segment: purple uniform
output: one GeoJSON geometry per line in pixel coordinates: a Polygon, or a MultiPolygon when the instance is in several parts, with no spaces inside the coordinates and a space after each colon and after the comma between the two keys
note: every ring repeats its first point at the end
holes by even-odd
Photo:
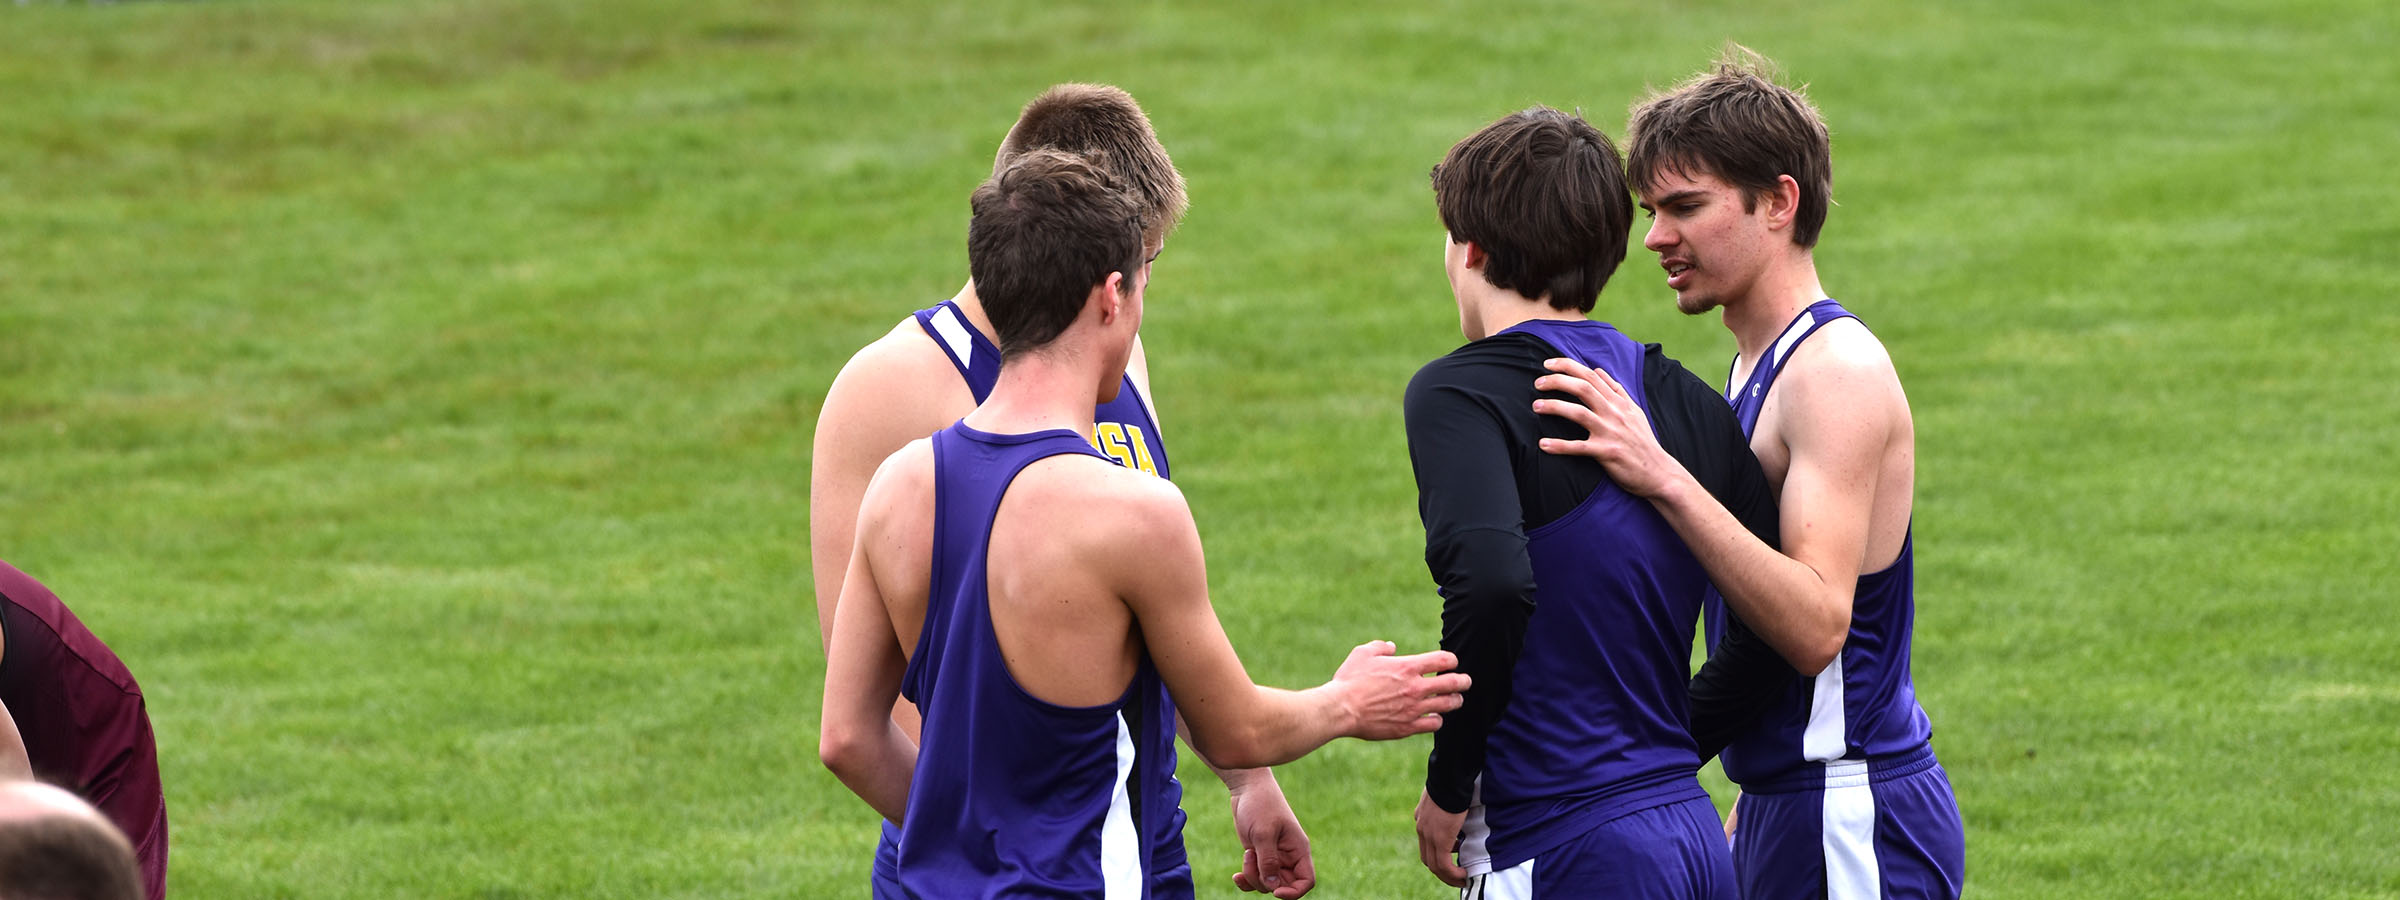
{"type": "Polygon", "coordinates": [[[20,730],[35,777],[76,793],[106,815],[134,844],[148,898],[163,897],[168,853],[168,829],[155,745],[143,695],[128,670],[50,590],[22,572],[0,561],[0,633],[6,648],[0,651],[0,699],[20,730]]]}
{"type": "MultiPolygon", "coordinates": [[[[1121,465],[1169,478],[1168,458],[1148,408],[1128,374],[1116,398],[1095,408],[1095,436],[1099,449],[1121,465]]],[[[978,404],[985,400],[997,381],[1001,358],[996,344],[973,325],[951,300],[913,314],[922,329],[946,353],[978,404]]],[[[1153,888],[1163,896],[1191,892],[1189,868],[1180,857],[1183,816],[1179,806],[1180,784],[1170,779],[1178,799],[1171,817],[1159,820],[1158,840],[1174,849],[1175,858],[1152,874],[1153,888]]],[[[878,900],[898,898],[898,829],[887,821],[883,826],[871,875],[873,895],[878,900]]]]}
{"type": "Polygon", "coordinates": [[[1078,898],[1191,897],[1188,869],[1174,888],[1158,885],[1161,869],[1183,869],[1178,788],[1173,784],[1175,728],[1173,702],[1145,651],[1124,694],[1112,703],[1087,707],[1061,707],[1030,696],[1010,673],[993,628],[987,582],[989,531],[1008,486],[1026,465],[1057,454],[1101,455],[1081,436],[1064,430],[1005,436],[977,431],[961,422],[934,435],[936,517],[931,586],[922,630],[902,679],[902,692],[924,715],[923,737],[898,846],[897,880],[903,896],[915,898],[1078,898]]]}
{"type": "MultiPolygon", "coordinates": [[[[1913,622],[1913,539],[1906,539],[1896,562],[1882,571],[1860,575],[1855,590],[1851,625],[1841,654],[1815,677],[1793,680],[1783,699],[1721,754],[1727,776],[1742,786],[1734,855],[1746,899],[1811,898],[1957,897],[1964,886],[1964,833],[1949,782],[1930,749],[1931,724],[1915,698],[1909,667],[1913,622]]],[[[1767,395],[1792,350],[1826,323],[1855,316],[1830,299],[1811,305],[1791,323],[1742,385],[1730,385],[1727,395],[1745,432],[1754,432],[1767,395]]],[[[1726,602],[1712,590],[1707,604],[1712,652],[1726,626],[1726,602]]]]}
{"type": "MultiPolygon", "coordinates": [[[[1733,871],[1711,806],[1695,775],[1700,761],[1691,735],[1687,691],[1690,649],[1708,580],[1702,567],[1651,504],[1603,480],[1566,513],[1522,532],[1533,587],[1531,616],[1504,682],[1514,687],[1487,735],[1475,805],[1469,809],[1459,856],[1472,876],[1467,897],[1605,896],[1681,900],[1734,898],[1733,871]]],[[[1601,322],[1532,320],[1502,331],[1500,342],[1525,334],[1616,378],[1645,407],[1645,348],[1601,322]]],[[[1442,428],[1485,432],[1480,420],[1462,414],[1442,423],[1412,422],[1412,454],[1435,453],[1437,444],[1413,442],[1442,428]]],[[[1456,353],[1421,372],[1412,393],[1449,389],[1462,356],[1456,353]]],[[[1448,546],[1433,546],[1428,559],[1451,554],[1448,546]]]]}

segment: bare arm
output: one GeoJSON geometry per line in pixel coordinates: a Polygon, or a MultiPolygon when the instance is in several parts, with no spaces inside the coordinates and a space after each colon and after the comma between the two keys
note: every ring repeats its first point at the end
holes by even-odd
{"type": "Polygon", "coordinates": [[[972,396],[958,379],[925,378],[923,373],[950,365],[911,318],[852,357],[832,383],[818,418],[812,443],[809,513],[811,563],[821,643],[830,644],[862,499],[879,465],[910,441],[930,435],[973,408],[972,396]]]}
{"type": "Polygon", "coordinates": [[[930,470],[930,453],[919,446],[894,457],[870,488],[869,495],[879,500],[879,507],[862,518],[858,545],[852,552],[830,644],[823,701],[819,753],[822,761],[843,783],[891,822],[904,818],[918,746],[891,718],[907,660],[884,598],[887,587],[895,593],[922,588],[922,576],[908,574],[923,571],[930,552],[930,514],[891,516],[894,496],[910,494],[907,474],[911,464],[930,470]]]}
{"type": "Polygon", "coordinates": [[[1852,380],[1860,376],[1837,362],[1797,379],[1798,355],[1781,380],[1783,438],[1791,456],[1780,493],[1781,553],[1750,532],[1659,445],[1643,412],[1609,376],[1563,358],[1547,363],[1555,375],[1544,376],[1536,386],[1576,396],[1581,405],[1551,400],[1536,401],[1536,412],[1563,416],[1593,432],[1584,441],[1543,440],[1544,451],[1592,456],[1627,490],[1649,499],[1694,552],[1734,611],[1803,675],[1815,675],[1831,663],[1845,643],[1876,484],[1876,461],[1892,425],[1882,405],[1851,403],[1852,380]]]}
{"type": "MultiPolygon", "coordinates": [[[[1201,757],[1203,763],[1227,786],[1237,835],[1244,852],[1241,869],[1232,876],[1237,888],[1245,892],[1272,893],[1283,900],[1292,900],[1306,894],[1314,886],[1313,861],[1310,842],[1269,767],[1223,770],[1201,757]]],[[[1177,732],[1188,745],[1192,742],[1190,726],[1179,711],[1176,716],[1177,732]]]]}
{"type": "Polygon", "coordinates": [[[1094,560],[1131,608],[1154,662],[1189,726],[1192,746],[1215,767],[1248,768],[1286,763],[1336,738],[1393,739],[1438,729],[1441,712],[1456,708],[1469,680],[1462,674],[1434,675],[1455,666],[1455,659],[1445,651],[1399,657],[1391,643],[1377,640],[1353,649],[1330,682],[1301,692],[1259,686],[1251,681],[1225,635],[1208,599],[1200,541],[1186,506],[1171,485],[1155,481],[1156,490],[1097,525],[1107,529],[1135,529],[1146,552],[1137,559],[1118,553],[1095,554],[1094,560]]]}

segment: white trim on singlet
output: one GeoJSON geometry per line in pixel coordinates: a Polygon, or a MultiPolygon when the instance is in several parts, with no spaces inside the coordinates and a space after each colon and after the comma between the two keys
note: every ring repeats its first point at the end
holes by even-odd
{"type": "Polygon", "coordinates": [[[1801,745],[1803,760],[1828,762],[1841,759],[1847,753],[1844,669],[1842,655],[1838,654],[1814,679],[1812,702],[1801,745]]]}
{"type": "Polygon", "coordinates": [[[945,305],[932,314],[930,321],[935,331],[946,344],[962,368],[971,367],[973,359],[973,343],[965,325],[954,308],[945,305]]]}
{"type": "Polygon", "coordinates": [[[1822,846],[1828,900],[1881,900],[1880,871],[1874,840],[1876,812],[1874,796],[1867,765],[1864,761],[1828,762],[1822,802],[1822,846]]]}
{"type": "Polygon", "coordinates": [[[1779,367],[1793,346],[1815,323],[1814,313],[1804,311],[1793,322],[1775,344],[1771,355],[1772,365],[1779,367]]]}
{"type": "Polygon", "coordinates": [[[1755,381],[1761,368],[1778,369],[1792,348],[1817,323],[1813,312],[1805,310],[1788,325],[1786,330],[1771,347],[1766,359],[1754,363],[1750,371],[1737,382],[1733,376],[1739,371],[1740,358],[1738,354],[1729,369],[1725,396],[1729,403],[1738,404],[1742,398],[1742,392],[1750,383],[1755,381]]]}
{"type": "Polygon", "coordinates": [[[1139,836],[1131,817],[1131,806],[1128,783],[1137,756],[1130,731],[1121,711],[1116,714],[1117,734],[1115,745],[1116,775],[1101,835],[1101,869],[1104,881],[1104,900],[1138,900],[1145,892],[1139,836]]]}
{"type": "Polygon", "coordinates": [[[1488,844],[1490,831],[1485,808],[1481,801],[1480,790],[1481,775],[1477,775],[1472,791],[1469,810],[1462,826],[1457,856],[1460,865],[1470,877],[1488,873],[1491,868],[1491,857],[1488,844]]]}

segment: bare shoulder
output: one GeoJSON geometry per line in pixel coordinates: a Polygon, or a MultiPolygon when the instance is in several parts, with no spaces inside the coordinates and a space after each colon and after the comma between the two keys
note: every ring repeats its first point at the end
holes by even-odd
{"type": "Polygon", "coordinates": [[[875,469],[864,491],[859,512],[858,533],[864,535],[872,528],[916,512],[920,506],[929,510],[934,493],[935,461],[930,438],[919,438],[910,441],[884,459],[875,469]]]}
{"type": "Polygon", "coordinates": [[[854,395],[876,395],[920,391],[926,388],[925,372],[949,371],[952,367],[943,352],[911,317],[903,319],[890,330],[852,355],[836,377],[835,390],[854,395]]]}
{"type": "Polygon", "coordinates": [[[1857,319],[1846,318],[1829,323],[1794,350],[1777,382],[1776,392],[1787,409],[1780,430],[1787,435],[1830,428],[1837,432],[1867,435],[1886,433],[1905,426],[1909,411],[1892,359],[1881,341],[1857,319]]]}
{"type": "Polygon", "coordinates": [[[934,433],[974,407],[973,395],[937,346],[910,317],[879,338],[859,350],[845,364],[830,387],[816,425],[815,454],[818,466],[829,464],[862,480],[879,462],[909,440],[934,433]]]}
{"type": "Polygon", "coordinates": [[[1187,500],[1172,482],[1098,457],[1064,453],[1035,463],[1020,474],[1011,492],[1026,488],[1042,491],[1047,505],[1062,512],[1053,533],[1073,539],[1088,538],[1093,542],[1114,547],[1132,546],[1153,547],[1174,543],[1177,536],[1194,532],[1187,500]]]}

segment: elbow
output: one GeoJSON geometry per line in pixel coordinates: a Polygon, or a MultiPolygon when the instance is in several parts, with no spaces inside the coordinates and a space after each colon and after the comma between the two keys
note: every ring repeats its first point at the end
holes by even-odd
{"type": "Polygon", "coordinates": [[[862,735],[856,730],[829,719],[821,729],[818,753],[821,763],[845,782],[860,770],[860,764],[867,751],[862,735]]]}
{"type": "Polygon", "coordinates": [[[1839,657],[1846,643],[1847,629],[1843,628],[1814,636],[1795,652],[1787,655],[1787,660],[1802,676],[1814,678],[1832,665],[1839,657]]]}
{"type": "Polygon", "coordinates": [[[1291,761],[1276,755],[1264,729],[1244,721],[1234,729],[1234,733],[1203,735],[1196,727],[1190,736],[1194,751],[1200,754],[1207,763],[1219,770],[1236,770],[1265,768],[1291,761]]]}

